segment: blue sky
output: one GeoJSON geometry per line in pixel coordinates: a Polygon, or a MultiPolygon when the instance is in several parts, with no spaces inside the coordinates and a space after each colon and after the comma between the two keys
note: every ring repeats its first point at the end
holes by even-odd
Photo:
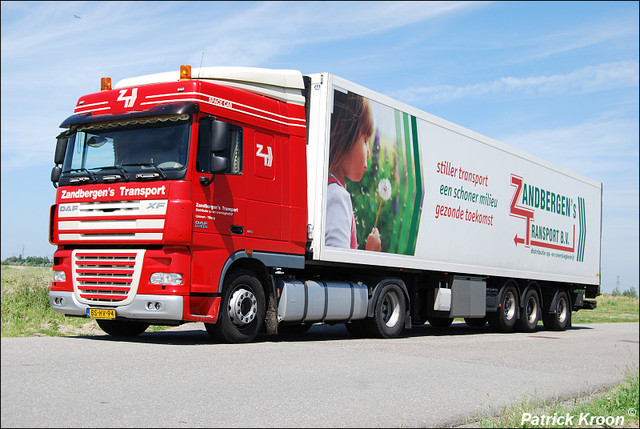
{"type": "Polygon", "coordinates": [[[175,70],[182,64],[197,66],[231,65],[297,69],[305,73],[328,71],[561,166],[604,184],[602,260],[603,291],[611,291],[619,280],[620,288],[638,287],[639,45],[638,2],[135,2],[1,2],[1,259],[22,254],[29,256],[52,256],[55,248],[48,243],[48,215],[56,194],[49,178],[58,126],[71,113],[79,96],[99,90],[100,76],[110,76],[115,81],[136,75],[175,70]]]}

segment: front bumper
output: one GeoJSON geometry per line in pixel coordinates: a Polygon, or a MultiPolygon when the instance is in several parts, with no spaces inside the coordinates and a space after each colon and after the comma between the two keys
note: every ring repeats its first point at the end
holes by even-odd
{"type": "MultiPolygon", "coordinates": [[[[155,295],[147,295],[141,294],[135,296],[132,302],[126,305],[113,306],[101,305],[94,306],[98,308],[116,308],[116,318],[156,321],[183,321],[183,296],[155,295]]],[[[86,317],[86,310],[92,306],[78,302],[73,292],[57,291],[49,291],[49,301],[53,311],[70,316],[86,317]]]]}

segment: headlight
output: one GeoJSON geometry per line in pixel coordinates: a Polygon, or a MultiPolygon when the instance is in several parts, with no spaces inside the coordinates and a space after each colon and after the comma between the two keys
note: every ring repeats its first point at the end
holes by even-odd
{"type": "Polygon", "coordinates": [[[182,284],[182,275],[178,273],[153,273],[150,277],[149,281],[151,284],[170,285],[178,285],[182,284]]]}
{"type": "Polygon", "coordinates": [[[66,282],[66,276],[64,271],[54,271],[53,276],[53,281],[56,282],[66,282]]]}

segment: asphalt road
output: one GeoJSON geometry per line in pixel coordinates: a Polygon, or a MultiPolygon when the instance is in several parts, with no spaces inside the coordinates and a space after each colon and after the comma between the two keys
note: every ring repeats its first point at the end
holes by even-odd
{"type": "Polygon", "coordinates": [[[465,418],[496,410],[505,405],[520,402],[527,395],[540,399],[577,396],[623,380],[626,367],[638,368],[638,323],[581,325],[564,332],[539,331],[529,334],[497,334],[486,328],[478,330],[456,323],[444,333],[427,325],[413,329],[406,337],[391,340],[351,339],[343,325],[314,327],[304,336],[268,338],[252,344],[231,345],[211,343],[201,324],[189,324],[164,332],[148,333],[127,342],[104,336],[53,338],[47,337],[1,338],[1,427],[347,427],[454,426],[464,424],[465,418]]]}

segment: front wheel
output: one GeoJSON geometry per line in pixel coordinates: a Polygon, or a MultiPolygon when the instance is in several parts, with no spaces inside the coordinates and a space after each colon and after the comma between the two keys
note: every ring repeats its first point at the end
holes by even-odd
{"type": "Polygon", "coordinates": [[[406,315],[406,303],[405,296],[402,290],[398,285],[392,283],[384,286],[379,295],[375,305],[373,318],[366,319],[367,331],[373,336],[381,338],[390,338],[397,337],[403,331],[406,315]]]}
{"type": "Polygon", "coordinates": [[[205,326],[210,335],[215,338],[230,343],[252,342],[260,332],[264,323],[266,308],[264,291],[260,282],[253,273],[246,271],[238,271],[228,276],[224,286],[218,319],[216,324],[206,324],[205,326]]]}
{"type": "Polygon", "coordinates": [[[143,333],[149,327],[149,323],[130,321],[97,319],[96,321],[99,327],[106,333],[115,337],[134,337],[143,333]]]}

